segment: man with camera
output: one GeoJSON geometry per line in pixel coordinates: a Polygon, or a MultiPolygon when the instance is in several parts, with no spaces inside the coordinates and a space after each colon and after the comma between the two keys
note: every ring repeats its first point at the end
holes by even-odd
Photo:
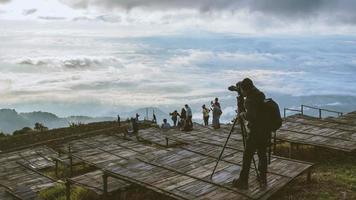
{"type": "Polygon", "coordinates": [[[246,78],[234,86],[230,86],[229,90],[233,91],[237,91],[239,94],[238,100],[239,122],[243,124],[241,124],[243,133],[241,134],[246,134],[245,146],[245,150],[243,156],[243,163],[239,178],[233,180],[233,185],[241,189],[248,189],[248,184],[249,172],[252,160],[255,152],[257,151],[258,156],[259,160],[258,173],[260,183],[264,186],[266,186],[267,182],[266,176],[267,172],[267,149],[269,142],[269,137],[270,131],[265,128],[264,121],[263,104],[265,99],[265,95],[255,87],[251,79],[246,78]],[[248,122],[247,126],[249,130],[248,134],[245,130],[244,120],[248,122]]]}

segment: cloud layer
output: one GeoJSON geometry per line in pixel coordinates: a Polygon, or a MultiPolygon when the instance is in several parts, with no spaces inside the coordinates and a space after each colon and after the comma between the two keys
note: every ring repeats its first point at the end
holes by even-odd
{"type": "Polygon", "coordinates": [[[153,10],[164,11],[168,9],[172,10],[187,9],[199,10],[204,13],[219,11],[237,12],[244,11],[261,15],[271,16],[277,18],[298,20],[299,19],[307,19],[322,18],[330,22],[350,23],[352,24],[356,23],[356,2],[352,0],[269,0],[197,0],[193,1],[189,0],[172,0],[168,1],[164,0],[118,0],[60,0],[63,2],[75,8],[82,8],[101,7],[109,10],[116,8],[131,10],[135,8],[139,8],[153,10]]]}
{"type": "MultiPolygon", "coordinates": [[[[227,112],[232,112],[235,104],[234,94],[229,93],[226,88],[247,76],[252,78],[258,86],[269,96],[281,95],[288,96],[331,95],[354,95],[356,91],[354,76],[355,72],[355,61],[354,54],[356,50],[354,37],[292,38],[234,37],[228,38],[220,36],[204,38],[170,37],[138,38],[134,39],[96,36],[79,36],[57,37],[52,35],[40,34],[32,37],[18,36],[2,36],[4,46],[0,46],[0,105],[36,105],[41,109],[43,105],[54,104],[50,107],[55,110],[60,105],[80,105],[85,107],[84,111],[93,112],[104,107],[108,109],[153,106],[172,108],[187,103],[192,104],[196,112],[203,103],[207,104],[216,96],[221,97],[227,112]]],[[[74,114],[72,109],[61,109],[59,114],[74,114]]]]}

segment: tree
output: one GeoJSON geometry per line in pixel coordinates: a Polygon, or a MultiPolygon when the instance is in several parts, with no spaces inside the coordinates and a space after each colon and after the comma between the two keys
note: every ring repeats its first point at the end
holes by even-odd
{"type": "Polygon", "coordinates": [[[0,138],[3,137],[7,137],[5,136],[7,135],[2,132],[0,132],[0,138]]]}
{"type": "Polygon", "coordinates": [[[29,127],[24,127],[23,129],[14,131],[13,134],[14,135],[19,135],[28,133],[32,131],[33,130],[29,127]]]}
{"type": "Polygon", "coordinates": [[[34,130],[42,132],[48,130],[48,127],[46,127],[41,123],[38,122],[36,123],[35,124],[34,130]]]}

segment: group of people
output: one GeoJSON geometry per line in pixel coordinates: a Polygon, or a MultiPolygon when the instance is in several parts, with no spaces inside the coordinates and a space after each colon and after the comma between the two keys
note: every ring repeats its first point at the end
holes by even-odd
{"type": "MultiPolygon", "coordinates": [[[[170,114],[171,118],[173,122],[173,126],[175,127],[179,127],[181,130],[186,131],[191,131],[193,128],[193,124],[192,117],[193,117],[191,107],[187,104],[182,108],[180,113],[176,110],[171,113],[170,114]]],[[[171,128],[170,124],[167,121],[167,119],[163,119],[163,123],[160,128],[167,129],[171,128]]]]}
{"type": "MultiPolygon", "coordinates": [[[[176,110],[171,113],[170,114],[171,118],[173,122],[173,127],[179,127],[181,130],[186,131],[190,131],[193,129],[193,125],[192,118],[193,117],[191,108],[187,104],[182,108],[180,113],[176,110]]],[[[220,128],[220,117],[222,114],[222,110],[218,98],[215,98],[215,100],[211,102],[211,107],[207,108],[205,104],[202,106],[202,110],[204,125],[207,126],[209,125],[210,112],[212,112],[213,119],[212,120],[213,127],[216,129],[220,128]]],[[[168,123],[167,119],[163,119],[163,123],[161,126],[162,129],[168,129],[172,126],[168,123]]]]}
{"type": "Polygon", "coordinates": [[[216,99],[213,101],[211,101],[211,106],[209,110],[204,103],[203,107],[202,105],[202,111],[203,115],[204,125],[207,126],[209,125],[210,111],[212,111],[212,115],[213,119],[212,120],[212,124],[215,129],[219,129],[220,127],[220,116],[222,115],[222,111],[221,106],[219,102],[218,98],[214,98],[216,99]]]}

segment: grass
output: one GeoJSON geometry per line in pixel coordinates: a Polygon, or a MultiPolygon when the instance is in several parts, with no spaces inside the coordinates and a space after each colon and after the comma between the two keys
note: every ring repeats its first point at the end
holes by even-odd
{"type": "MultiPolygon", "coordinates": [[[[317,163],[313,170],[311,183],[307,183],[305,176],[298,177],[289,185],[270,199],[281,200],[309,199],[318,200],[337,200],[341,199],[343,200],[356,199],[356,159],[355,154],[346,154],[342,152],[326,150],[327,149],[317,149],[317,151],[312,147],[308,146],[304,146],[298,150],[298,155],[295,159],[305,160],[317,163]]],[[[287,149],[283,144],[279,149],[278,154],[285,156],[287,149]]]]}
{"type": "MultiPolygon", "coordinates": [[[[45,200],[66,200],[66,188],[64,184],[58,184],[54,187],[52,187],[41,191],[39,195],[40,197],[41,198],[45,200]]],[[[96,200],[100,199],[96,194],[90,191],[80,187],[76,186],[72,186],[71,189],[71,200],[96,200]]]]}
{"type": "MultiPolygon", "coordinates": [[[[61,163],[59,163],[58,166],[57,177],[55,171],[55,167],[53,167],[43,170],[42,173],[54,179],[60,179],[64,180],[69,174],[69,167],[61,163]]],[[[97,170],[97,169],[86,164],[82,163],[78,163],[78,164],[72,166],[72,177],[78,176],[83,174],[91,172],[97,170]]]]}

